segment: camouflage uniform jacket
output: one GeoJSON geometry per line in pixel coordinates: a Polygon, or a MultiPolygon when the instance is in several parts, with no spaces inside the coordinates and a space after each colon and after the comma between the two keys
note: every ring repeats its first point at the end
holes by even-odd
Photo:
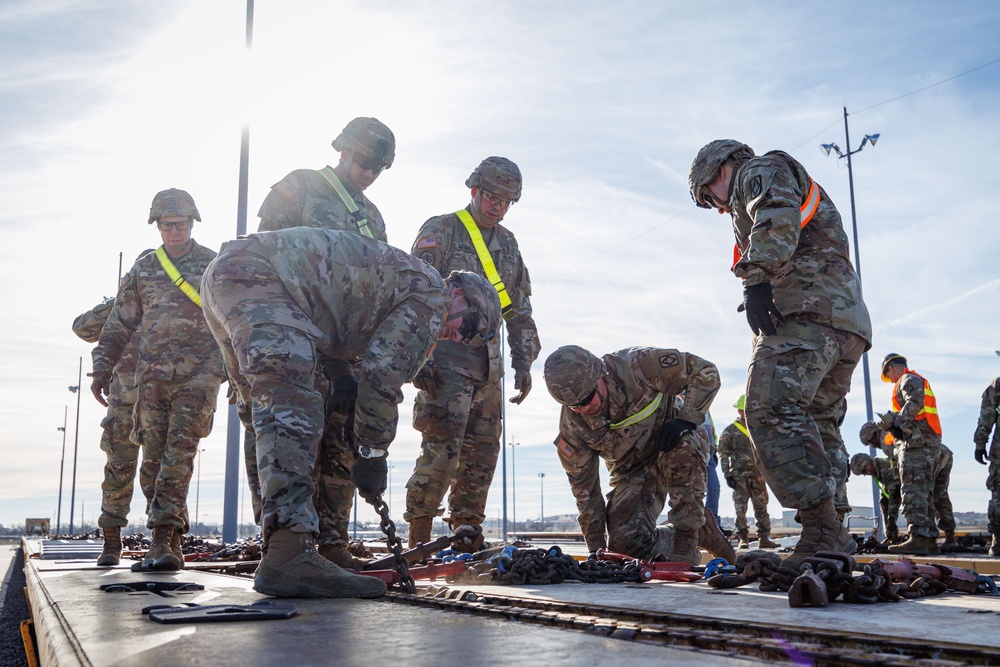
{"type": "Polygon", "coordinates": [[[321,170],[311,170],[305,169],[293,171],[271,188],[258,213],[260,220],[258,231],[272,231],[300,226],[335,230],[359,232],[357,221],[366,219],[373,237],[383,242],[387,242],[385,223],[377,207],[362,193],[355,191],[349,180],[341,179],[346,191],[351,195],[359,209],[356,213],[350,213],[340,197],[327,180],[332,177],[333,168],[328,166],[321,170]]]}
{"type": "Polygon", "coordinates": [[[258,250],[268,261],[295,302],[309,319],[304,322],[299,314],[263,309],[249,309],[244,312],[250,324],[274,323],[295,328],[313,336],[318,351],[339,361],[361,356],[355,427],[356,445],[385,449],[395,437],[402,384],[410,382],[425,362],[439,334],[452,299],[441,277],[434,269],[401,250],[358,234],[300,227],[281,231],[252,234],[248,238],[257,241],[258,250]],[[397,350],[393,355],[382,353],[387,347],[397,350]]]}
{"type": "MultiPolygon", "coordinates": [[[[115,301],[114,308],[102,330],[98,344],[92,353],[94,371],[111,372],[123,357],[130,340],[136,332],[139,336],[139,358],[135,375],[136,385],[151,380],[174,380],[205,374],[226,378],[221,352],[206,323],[202,310],[172,282],[153,252],[139,259],[129,271],[115,301]]],[[[216,256],[215,252],[192,241],[192,249],[181,258],[170,258],[178,271],[192,286],[198,286],[206,267],[216,256]]]]}
{"type": "Polygon", "coordinates": [[[896,402],[901,406],[894,419],[894,425],[899,427],[906,436],[912,436],[916,431],[923,440],[929,443],[940,443],[941,435],[935,433],[924,419],[916,419],[917,414],[924,408],[924,379],[907,371],[895,386],[896,402]]]}
{"type": "Polygon", "coordinates": [[[900,485],[895,462],[891,459],[881,456],[872,458],[873,464],[873,477],[877,481],[889,498],[890,508],[893,504],[893,499],[896,499],[896,506],[898,512],[898,501],[900,490],[900,485]]]}
{"type": "MultiPolygon", "coordinates": [[[[532,316],[530,279],[514,236],[508,229],[498,224],[492,230],[480,229],[498,273],[510,297],[512,306],[504,316],[506,324],[512,369],[528,372],[540,349],[537,329],[532,316]]],[[[420,229],[411,252],[446,276],[453,270],[465,270],[485,276],[485,272],[466,228],[454,212],[429,219],[420,229]]],[[[500,339],[497,335],[483,348],[473,348],[450,341],[440,341],[433,356],[433,362],[473,379],[498,381],[503,373],[500,356],[500,339]]]]}
{"type": "MultiPolygon", "coordinates": [[[[138,334],[133,334],[113,371],[108,398],[109,405],[132,405],[138,400],[135,379],[135,369],[138,362],[138,334]]],[[[101,332],[113,309],[114,301],[108,299],[75,319],[72,327],[75,334],[87,343],[98,343],[101,332]]]]}
{"type": "Polygon", "coordinates": [[[1000,428],[995,428],[1000,419],[1000,377],[996,377],[983,393],[980,413],[975,433],[973,439],[976,448],[985,448],[992,430],[993,436],[990,451],[997,449],[1000,442],[1000,428]]]}
{"type": "Polygon", "coordinates": [[[806,321],[857,334],[870,343],[872,330],[869,314],[862,298],[860,278],[850,263],[848,241],[839,212],[824,190],[818,186],[821,200],[814,215],[805,227],[801,227],[800,208],[810,188],[810,177],[802,165],[784,152],[773,151],[743,163],[733,175],[731,200],[734,231],[742,257],[732,271],[747,286],[768,282],[772,283],[774,303],[786,318],[806,321]]]}
{"type": "Polygon", "coordinates": [[[731,423],[724,429],[719,441],[718,453],[724,478],[736,478],[746,475],[759,474],[759,469],[755,459],[750,438],[740,430],[736,423],[731,423]]]}
{"type": "Polygon", "coordinates": [[[609,471],[612,488],[623,482],[643,479],[660,454],[652,436],[665,421],[676,417],[698,424],[702,423],[713,399],[720,388],[720,378],[715,365],[694,355],[670,349],[648,348],[630,348],[603,356],[607,372],[603,377],[607,385],[608,396],[599,415],[587,415],[562,407],[560,417],[560,434],[555,442],[561,464],[566,472],[579,512],[579,522],[588,544],[603,544],[606,524],[605,501],[601,492],[599,474],[599,459],[604,459],[609,471]],[[655,411],[640,422],[621,428],[611,427],[648,407],[662,393],[663,397],[655,411]],[[686,397],[680,409],[674,407],[675,396],[683,391],[686,397]]]}

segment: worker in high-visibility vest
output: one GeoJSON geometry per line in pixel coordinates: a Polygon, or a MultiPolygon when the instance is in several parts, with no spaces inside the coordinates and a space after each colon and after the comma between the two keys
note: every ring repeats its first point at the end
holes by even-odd
{"type": "Polygon", "coordinates": [[[839,211],[824,190],[810,177],[803,165],[786,153],[777,150],[758,157],[748,145],[732,140],[716,140],[701,148],[689,171],[690,193],[697,206],[731,215],[736,242],[731,271],[743,283],[744,299],[741,305],[754,336],[746,390],[746,423],[768,486],[783,506],[797,509],[803,532],[793,554],[783,562],[794,568],[818,551],[854,552],[857,544],[844,527],[842,517],[851,509],[846,493],[849,459],[840,431],[853,370],[871,344],[871,321],[862,297],[860,278],[851,265],[848,242],[839,211]]]}
{"type": "Polygon", "coordinates": [[[988,504],[988,528],[992,535],[992,541],[989,554],[995,557],[1000,556],[1000,377],[996,377],[982,394],[981,410],[973,440],[975,447],[975,459],[979,464],[988,465],[987,489],[991,491],[991,498],[988,504]],[[991,430],[993,435],[989,450],[986,449],[991,430]]]}
{"type": "Polygon", "coordinates": [[[935,463],[940,452],[942,431],[935,395],[928,381],[907,367],[907,358],[891,352],[882,360],[881,377],[884,382],[893,383],[892,396],[892,410],[883,415],[879,424],[884,431],[884,444],[892,446],[896,458],[901,488],[901,512],[909,525],[909,538],[901,544],[890,546],[890,552],[914,555],[936,554],[940,552],[936,540],[939,534],[935,521],[934,505],[935,463]]]}
{"type": "MultiPolygon", "coordinates": [[[[493,478],[500,449],[503,363],[499,336],[482,348],[473,349],[442,341],[413,384],[420,389],[413,408],[413,425],[422,435],[421,450],[408,481],[404,518],[409,524],[409,545],[429,541],[433,519],[445,512],[441,501],[449,494],[446,520],[454,533],[462,536],[453,546],[469,552],[478,550],[483,544],[482,528],[488,492],[493,478]]],[[[538,334],[532,315],[530,278],[514,234],[501,223],[522,194],[522,175],[516,163],[504,157],[491,156],[482,161],[464,183],[471,189],[471,201],[465,208],[426,220],[418,233],[410,252],[445,275],[456,269],[473,272],[486,278],[498,293],[506,326],[510,364],[514,372],[512,404],[521,404],[533,386],[530,369],[540,350],[538,334]]]]}

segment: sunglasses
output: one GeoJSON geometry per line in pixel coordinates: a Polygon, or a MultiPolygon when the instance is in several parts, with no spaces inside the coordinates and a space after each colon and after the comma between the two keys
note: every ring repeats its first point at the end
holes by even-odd
{"type": "Polygon", "coordinates": [[[385,163],[379,159],[365,157],[356,152],[355,151],[353,162],[363,170],[367,171],[371,171],[376,175],[380,174],[386,167],[385,163]]]}
{"type": "Polygon", "coordinates": [[[581,408],[591,403],[597,393],[597,386],[595,385],[594,389],[583,399],[578,403],[568,407],[575,408],[581,408]]]}
{"type": "Polygon", "coordinates": [[[482,198],[487,204],[501,208],[508,208],[513,202],[513,200],[501,198],[483,189],[481,193],[482,198]]]}

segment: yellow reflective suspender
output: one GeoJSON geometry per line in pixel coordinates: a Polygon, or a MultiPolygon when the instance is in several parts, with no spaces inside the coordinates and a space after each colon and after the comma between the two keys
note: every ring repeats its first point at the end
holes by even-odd
{"type": "Polygon", "coordinates": [[[742,423],[738,421],[734,421],[734,424],[743,434],[749,438],[750,436],[748,430],[742,423]]]}
{"type": "Polygon", "coordinates": [[[873,480],[879,489],[882,496],[889,500],[890,496],[889,495],[883,486],[878,480],[873,478],[873,480]]]}
{"type": "Polygon", "coordinates": [[[468,211],[462,209],[455,213],[467,229],[488,280],[492,283],[499,296],[503,313],[507,312],[512,308],[512,303],[505,286],[496,269],[495,265],[483,239],[480,231],[474,220],[468,211]]]}
{"type": "Polygon", "coordinates": [[[637,413],[619,422],[612,423],[609,428],[615,430],[623,428],[644,420],[658,408],[663,398],[663,393],[658,393],[651,403],[637,413]]]}
{"type": "Polygon", "coordinates": [[[200,296],[196,288],[194,287],[183,278],[168,256],[162,244],[156,251],[155,254],[161,265],[175,285],[196,305],[200,308],[201,304],[200,296]]]}
{"type": "MultiPolygon", "coordinates": [[[[353,214],[360,210],[357,204],[354,200],[347,192],[336,173],[331,168],[327,167],[319,172],[335,191],[349,212],[353,214]],[[329,176],[326,174],[329,169],[329,176]]],[[[355,222],[359,233],[370,238],[375,238],[371,230],[367,218],[363,218],[355,222]]]]}

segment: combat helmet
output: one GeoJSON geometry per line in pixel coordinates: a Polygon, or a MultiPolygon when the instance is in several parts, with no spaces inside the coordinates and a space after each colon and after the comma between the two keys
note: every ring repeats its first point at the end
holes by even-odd
{"type": "Polygon", "coordinates": [[[883,382],[891,382],[886,373],[888,366],[897,363],[907,366],[907,359],[901,355],[894,353],[889,353],[883,359],[881,367],[881,378],[883,382]]]}
{"type": "Polygon", "coordinates": [[[861,426],[859,433],[859,437],[862,443],[874,447],[880,447],[882,444],[882,435],[879,426],[873,422],[867,422],[861,426]]]}
{"type": "Polygon", "coordinates": [[[474,347],[479,347],[496,336],[501,324],[501,306],[497,291],[485,278],[472,272],[455,270],[451,272],[446,280],[449,285],[456,284],[462,288],[466,299],[476,316],[468,325],[463,321],[462,332],[462,342],[474,347]]]}
{"type": "Polygon", "coordinates": [[[567,345],[559,348],[549,355],[544,364],[543,374],[549,392],[556,401],[566,406],[576,406],[595,391],[598,379],[605,373],[605,366],[603,361],[584,348],[573,345],[567,345]]]}
{"type": "Polygon", "coordinates": [[[387,126],[375,118],[369,117],[359,117],[350,121],[333,141],[331,145],[336,151],[352,150],[361,155],[370,159],[374,164],[386,169],[390,168],[394,160],[395,140],[393,133],[387,126]]]}
{"type": "Polygon", "coordinates": [[[753,150],[747,145],[735,140],[728,139],[713,141],[701,148],[692,163],[690,168],[688,181],[691,197],[699,208],[713,208],[705,199],[706,186],[715,180],[723,164],[732,156],[747,158],[755,156],[753,150]]]}
{"type": "Polygon", "coordinates": [[[850,459],[850,469],[852,474],[859,475],[865,474],[864,471],[868,464],[873,463],[871,456],[865,453],[857,453],[850,459]]]}
{"type": "Polygon", "coordinates": [[[148,224],[152,224],[163,217],[178,216],[192,218],[200,223],[202,219],[193,199],[189,193],[183,190],[173,188],[156,193],[154,197],[151,206],[148,220],[148,224]]]}
{"type": "Polygon", "coordinates": [[[479,188],[484,189],[499,198],[516,202],[520,199],[522,187],[522,176],[517,164],[504,157],[492,156],[483,160],[466,180],[465,185],[470,188],[479,188]]]}

